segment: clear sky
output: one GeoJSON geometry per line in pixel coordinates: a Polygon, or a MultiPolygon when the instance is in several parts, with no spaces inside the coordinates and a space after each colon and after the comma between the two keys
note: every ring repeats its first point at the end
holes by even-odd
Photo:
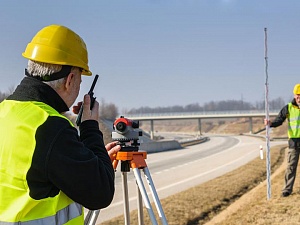
{"type": "MultiPolygon", "coordinates": [[[[95,91],[98,100],[104,99],[105,103],[113,103],[122,111],[143,106],[158,107],[179,105],[183,106],[195,103],[203,104],[211,101],[230,100],[241,100],[254,103],[265,99],[265,59],[264,30],[266,26],[268,38],[269,88],[270,100],[281,96],[287,103],[292,96],[293,85],[300,82],[300,0],[294,0],[129,0],[63,0],[42,1],[38,0],[9,0],[0,2],[1,45],[0,58],[1,65],[0,88],[2,92],[16,86],[22,78],[28,61],[21,56],[27,44],[41,27],[53,24],[60,24],[68,27],[80,35],[87,44],[90,68],[94,74],[99,74],[100,78],[95,91]]],[[[92,81],[92,77],[84,77],[79,99],[87,91],[92,81]]]]}

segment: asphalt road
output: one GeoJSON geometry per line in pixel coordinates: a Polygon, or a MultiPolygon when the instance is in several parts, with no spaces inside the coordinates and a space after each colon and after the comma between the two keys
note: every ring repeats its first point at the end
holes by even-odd
{"type": "MultiPolygon", "coordinates": [[[[179,150],[169,151],[152,154],[148,154],[146,161],[151,174],[152,179],[159,197],[161,199],[177,193],[222,175],[245,164],[255,158],[259,156],[259,148],[261,144],[265,148],[265,142],[263,139],[246,136],[210,136],[210,141],[201,144],[188,147],[179,150]]],[[[123,192],[122,175],[119,164],[116,173],[116,192],[112,204],[107,208],[101,210],[96,224],[97,224],[123,214],[124,203],[123,198],[123,192]]],[[[126,174],[128,179],[129,200],[130,210],[136,209],[137,193],[135,178],[132,171],[126,174]]],[[[286,144],[286,140],[279,142],[271,142],[271,147],[278,144],[286,144]]],[[[147,181],[144,181],[144,183],[148,191],[147,181]]],[[[150,192],[148,197],[152,199],[150,192]]]]}

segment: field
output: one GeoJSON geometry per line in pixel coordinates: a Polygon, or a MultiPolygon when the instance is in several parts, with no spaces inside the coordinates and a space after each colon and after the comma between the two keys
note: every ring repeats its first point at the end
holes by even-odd
{"type": "MultiPolygon", "coordinates": [[[[249,120],[250,119],[247,118],[243,119],[213,119],[215,120],[208,119],[202,120],[201,125],[201,130],[203,135],[211,133],[216,134],[238,134],[249,133],[250,129],[249,120]]],[[[167,132],[177,132],[194,134],[198,134],[198,120],[186,119],[188,120],[183,120],[171,121],[173,120],[165,121],[154,121],[154,131],[167,132]]],[[[276,137],[287,137],[287,125],[285,122],[282,126],[275,129],[271,129],[271,136],[276,137]]],[[[253,127],[252,129],[253,133],[257,133],[265,127],[263,123],[263,118],[253,118],[252,123],[253,121],[253,127]]],[[[150,122],[144,121],[146,122],[141,122],[140,126],[145,132],[150,131],[150,122]]]]}
{"type": "MultiPolygon", "coordinates": [[[[299,204],[296,203],[300,193],[300,183],[296,179],[294,194],[286,198],[280,197],[284,174],[285,166],[284,160],[285,156],[286,145],[271,148],[272,180],[271,184],[272,188],[271,199],[267,201],[266,174],[266,166],[265,161],[258,158],[243,166],[227,174],[175,195],[161,200],[169,225],[188,225],[205,224],[210,225],[215,224],[224,225],[245,224],[243,225],[262,224],[300,224],[300,219],[298,212],[299,204]]],[[[226,133],[247,133],[247,121],[243,121],[218,122],[215,127],[212,123],[208,132],[212,133],[217,132],[226,131],[226,133]]],[[[273,130],[270,137],[284,137],[286,134],[286,125],[284,125],[279,129],[273,130]]],[[[101,224],[107,225],[124,224],[124,219],[122,216],[101,224]]],[[[137,219],[137,210],[131,213],[131,224],[138,224],[137,219]]],[[[164,131],[168,131],[173,125],[166,121],[167,126],[161,127],[164,131]]],[[[258,130],[262,128],[260,119],[253,128],[258,130]]],[[[145,210],[145,224],[151,224],[145,210]]],[[[186,127],[186,122],[181,126],[186,127]]]]}

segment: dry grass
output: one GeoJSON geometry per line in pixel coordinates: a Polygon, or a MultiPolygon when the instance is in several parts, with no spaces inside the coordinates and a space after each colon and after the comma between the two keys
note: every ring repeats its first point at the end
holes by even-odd
{"type": "Polygon", "coordinates": [[[291,196],[284,198],[280,196],[283,183],[284,172],[286,167],[285,162],[276,172],[272,177],[272,192],[271,199],[267,201],[266,194],[266,184],[265,182],[258,186],[229,207],[223,212],[205,225],[226,225],[239,224],[248,225],[252,224],[261,225],[277,225],[281,224],[288,225],[295,225],[300,224],[300,219],[298,211],[300,206],[299,200],[299,195],[300,181],[296,179],[294,187],[294,192],[291,196]]]}

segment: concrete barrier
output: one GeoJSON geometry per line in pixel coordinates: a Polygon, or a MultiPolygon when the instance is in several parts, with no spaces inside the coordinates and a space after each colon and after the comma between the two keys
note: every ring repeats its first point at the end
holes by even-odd
{"type": "Polygon", "coordinates": [[[199,137],[201,138],[197,138],[186,140],[181,141],[179,142],[183,148],[184,147],[185,147],[193,145],[200,144],[204,142],[208,141],[211,139],[208,137],[199,137]]]}
{"type": "Polygon", "coordinates": [[[155,142],[141,143],[139,149],[147,152],[150,153],[158,152],[163,151],[178,149],[181,149],[182,147],[180,143],[176,141],[158,141],[160,142],[155,142]]]}

